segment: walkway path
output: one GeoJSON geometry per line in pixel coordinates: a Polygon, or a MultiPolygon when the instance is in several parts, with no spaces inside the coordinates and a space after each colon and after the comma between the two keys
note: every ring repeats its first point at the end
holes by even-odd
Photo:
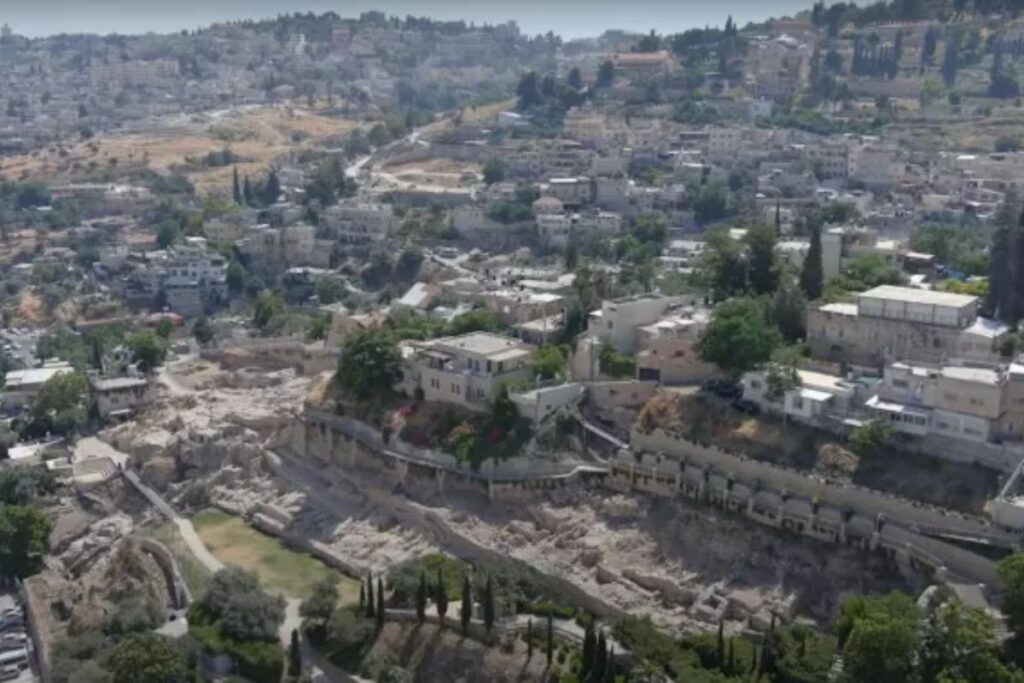
{"type": "MultiPolygon", "coordinates": [[[[213,555],[199,536],[190,520],[179,515],[167,501],[156,491],[141,482],[137,474],[129,470],[122,470],[123,475],[141,493],[166,517],[175,525],[193,556],[211,573],[215,573],[225,568],[225,564],[213,555]]],[[[301,626],[301,617],[298,610],[302,600],[281,594],[286,604],[285,617],[279,629],[279,638],[286,647],[290,642],[291,632],[301,626]]]]}
{"type": "Polygon", "coordinates": [[[157,492],[143,483],[135,472],[123,468],[122,474],[136,489],[154,505],[158,511],[174,523],[190,551],[201,564],[213,574],[222,569],[226,566],[211,553],[196,531],[192,523],[189,519],[181,517],[165,499],[157,492]]]}

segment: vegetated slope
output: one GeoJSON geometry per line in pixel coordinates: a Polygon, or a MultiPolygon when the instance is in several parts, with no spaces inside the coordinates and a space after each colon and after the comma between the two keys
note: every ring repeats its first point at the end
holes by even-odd
{"type": "Polygon", "coordinates": [[[526,644],[517,637],[511,647],[504,644],[490,647],[476,640],[464,637],[459,633],[457,621],[449,616],[451,627],[442,630],[431,624],[422,625],[389,623],[384,628],[364,662],[392,661],[409,672],[414,682],[461,681],[486,681],[490,683],[503,683],[543,681],[546,667],[543,647],[535,647],[532,658],[528,658],[526,644]]]}

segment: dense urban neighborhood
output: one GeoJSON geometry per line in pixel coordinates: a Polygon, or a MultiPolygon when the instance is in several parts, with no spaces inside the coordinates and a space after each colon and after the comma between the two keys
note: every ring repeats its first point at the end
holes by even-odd
{"type": "Polygon", "coordinates": [[[295,13],[168,33],[26,36],[3,24],[0,42],[0,681],[58,683],[340,682],[1019,683],[1024,680],[1024,26],[1024,2],[1013,0],[894,0],[865,4],[817,2],[796,15],[749,23],[725,3],[720,26],[611,30],[586,40],[527,34],[519,26],[392,16],[295,13]]]}

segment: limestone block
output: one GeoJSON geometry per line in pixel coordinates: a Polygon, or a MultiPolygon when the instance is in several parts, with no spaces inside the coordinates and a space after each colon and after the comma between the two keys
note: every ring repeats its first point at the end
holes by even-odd
{"type": "Polygon", "coordinates": [[[176,471],[176,465],[173,459],[165,456],[149,458],[144,464],[141,471],[141,478],[146,484],[159,491],[164,491],[172,480],[176,471]]]}
{"type": "Polygon", "coordinates": [[[603,558],[603,553],[600,548],[591,546],[584,548],[579,557],[579,562],[586,567],[592,567],[598,564],[603,558]]]}
{"type": "Polygon", "coordinates": [[[615,582],[619,580],[619,576],[612,570],[603,565],[598,564],[596,570],[596,580],[601,584],[606,584],[615,582]]]}

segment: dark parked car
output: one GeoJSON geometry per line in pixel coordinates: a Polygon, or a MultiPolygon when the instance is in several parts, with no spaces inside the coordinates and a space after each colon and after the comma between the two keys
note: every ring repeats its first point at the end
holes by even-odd
{"type": "Polygon", "coordinates": [[[753,415],[760,413],[760,408],[757,404],[750,400],[740,398],[733,401],[731,405],[735,409],[746,414],[753,415]]]}
{"type": "Polygon", "coordinates": [[[713,379],[707,381],[702,385],[702,389],[722,398],[729,399],[737,399],[741,397],[743,390],[741,385],[730,380],[724,379],[713,379]]]}

